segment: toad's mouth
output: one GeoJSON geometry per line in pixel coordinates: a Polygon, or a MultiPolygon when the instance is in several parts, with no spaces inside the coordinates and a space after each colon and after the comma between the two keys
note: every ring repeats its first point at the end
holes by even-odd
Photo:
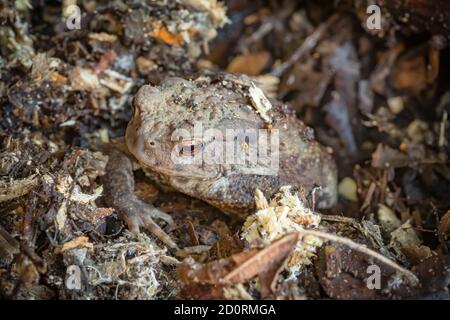
{"type": "Polygon", "coordinates": [[[180,165],[180,169],[172,169],[165,167],[160,166],[156,166],[153,164],[147,163],[144,161],[140,161],[143,166],[149,168],[153,171],[170,177],[182,178],[186,178],[200,180],[215,180],[221,177],[221,170],[218,168],[209,168],[203,171],[203,170],[196,168],[187,168],[189,167],[184,168],[180,165]]]}

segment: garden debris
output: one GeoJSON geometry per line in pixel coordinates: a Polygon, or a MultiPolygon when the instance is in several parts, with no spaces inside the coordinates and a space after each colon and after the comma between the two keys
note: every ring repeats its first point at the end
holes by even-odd
{"type": "Polygon", "coordinates": [[[272,121],[268,113],[272,107],[272,105],[268,99],[267,99],[262,90],[258,87],[252,84],[249,89],[249,93],[251,102],[253,107],[254,107],[257,112],[266,123],[271,123],[272,121]]]}
{"type": "MultiPolygon", "coordinates": [[[[277,195],[268,203],[261,191],[256,191],[255,199],[257,207],[257,211],[246,219],[243,225],[241,233],[241,238],[245,240],[250,248],[262,244],[266,245],[285,236],[287,234],[300,231],[304,228],[317,228],[320,223],[320,216],[305,206],[296,194],[291,193],[290,187],[283,187],[277,195]]],[[[287,264],[287,269],[293,277],[297,276],[301,270],[302,266],[311,264],[311,258],[315,255],[316,249],[322,245],[321,239],[314,236],[305,236],[302,240],[296,244],[287,264]]]]}
{"type": "Polygon", "coordinates": [[[70,76],[72,88],[76,90],[89,90],[89,91],[97,89],[100,86],[98,77],[95,71],[90,69],[76,67],[72,72],[70,76]]]}
{"type": "Polygon", "coordinates": [[[18,254],[20,252],[19,247],[19,243],[4,229],[0,225],[0,265],[6,265],[12,262],[14,255],[18,254]]]}
{"type": "MultiPolygon", "coordinates": [[[[114,240],[89,248],[84,248],[86,244],[81,245],[77,244],[60,251],[64,256],[64,261],[67,267],[74,265],[79,267],[86,276],[80,278],[82,288],[94,287],[98,290],[102,288],[108,291],[109,286],[113,286],[115,290],[111,292],[109,298],[114,299],[153,299],[161,289],[160,280],[167,276],[161,268],[160,263],[161,257],[165,255],[165,251],[158,248],[152,240],[144,234],[134,235],[125,230],[122,236],[114,240]]],[[[80,291],[66,288],[63,294],[68,298],[87,298],[84,296],[79,296],[80,291]]],[[[85,292],[95,299],[95,293],[89,290],[85,292]]],[[[78,242],[78,240],[71,240],[78,242]]]]}
{"type": "Polygon", "coordinates": [[[225,291],[227,287],[244,283],[257,276],[259,277],[262,297],[266,296],[275,289],[277,277],[285,261],[291,252],[298,240],[298,236],[296,233],[287,235],[262,249],[253,249],[236,254],[227,259],[218,260],[204,265],[197,265],[191,260],[187,260],[180,265],[177,270],[180,280],[184,282],[183,293],[191,298],[223,298],[230,293],[225,291]]]}
{"type": "Polygon", "coordinates": [[[150,34],[151,36],[161,40],[166,43],[170,45],[177,45],[177,46],[183,43],[184,42],[190,42],[190,38],[196,34],[193,30],[188,30],[187,32],[175,35],[168,31],[166,27],[162,24],[157,24],[157,25],[153,27],[153,31],[150,34]]]}
{"type": "Polygon", "coordinates": [[[250,76],[255,76],[260,75],[263,70],[269,61],[270,57],[270,53],[266,51],[261,51],[263,52],[252,53],[235,57],[230,63],[227,68],[227,71],[233,73],[239,73],[246,74],[250,76]]]}
{"type": "Polygon", "coordinates": [[[448,212],[441,218],[438,229],[439,233],[441,239],[444,243],[450,239],[450,212],[448,212]]]}
{"type": "Polygon", "coordinates": [[[290,2],[193,0],[115,1],[0,1],[0,224],[0,296],[15,299],[168,299],[172,298],[273,299],[449,299],[450,194],[449,132],[450,92],[448,86],[449,26],[441,22],[450,16],[449,1],[374,1],[382,8],[382,30],[367,29],[367,1],[325,1],[311,5],[305,1],[290,2]],[[147,234],[131,235],[118,217],[119,213],[104,203],[101,177],[105,174],[107,144],[122,136],[131,115],[133,94],[144,84],[156,85],[172,76],[199,80],[207,76],[247,96],[249,108],[254,108],[270,129],[272,97],[291,106],[304,123],[314,129],[315,138],[330,149],[337,164],[340,182],[338,206],[320,214],[314,211],[314,195],[283,189],[269,201],[256,191],[257,210],[243,222],[226,216],[201,201],[167,190],[137,169],[135,195],[173,216],[174,223],[164,228],[182,249],[176,252],[165,252],[147,234]],[[67,23],[69,5],[78,5],[82,16],[80,29],[69,30],[67,23]],[[380,267],[381,290],[368,290],[369,267],[380,267]],[[224,74],[221,70],[248,75],[224,74]]]}
{"type": "Polygon", "coordinates": [[[208,12],[213,23],[217,24],[218,26],[222,26],[229,21],[226,15],[225,8],[223,2],[216,0],[182,0],[185,4],[192,7],[197,10],[202,11],[208,12]]]}
{"type": "Polygon", "coordinates": [[[0,203],[6,201],[20,197],[25,195],[37,186],[39,182],[39,178],[35,175],[32,175],[27,178],[13,181],[9,183],[0,179],[0,203]]]}
{"type": "Polygon", "coordinates": [[[403,256],[403,252],[412,248],[417,248],[421,245],[421,241],[412,227],[409,221],[408,221],[396,229],[391,233],[391,240],[389,246],[394,249],[398,256],[403,256]]]}
{"type": "Polygon", "coordinates": [[[350,201],[357,202],[358,200],[357,191],[357,187],[356,183],[353,179],[349,177],[344,177],[346,178],[342,179],[338,186],[338,189],[339,195],[346,199],[350,201]]]}
{"type": "Polygon", "coordinates": [[[56,251],[59,253],[63,253],[68,250],[73,249],[75,248],[86,247],[92,250],[93,248],[93,244],[89,242],[89,238],[85,236],[80,236],[63,244],[61,248],[56,251]]]}
{"type": "Polygon", "coordinates": [[[380,222],[381,226],[386,232],[390,233],[397,229],[401,227],[401,221],[396,215],[390,208],[383,204],[379,204],[379,208],[377,214],[378,221],[380,222]]]}
{"type": "MultiPolygon", "coordinates": [[[[403,298],[411,298],[431,293],[438,292],[445,287],[445,281],[439,283],[442,279],[442,277],[448,276],[449,268],[441,265],[437,273],[432,272],[428,274],[425,270],[425,266],[429,266],[430,260],[425,261],[417,266],[412,270],[421,284],[421,286],[413,286],[403,281],[396,272],[387,265],[382,264],[378,264],[370,259],[370,258],[352,250],[348,250],[341,246],[329,245],[321,249],[319,255],[319,260],[316,266],[316,271],[322,286],[329,296],[336,299],[374,299],[403,298]],[[374,283],[370,276],[374,274],[374,270],[380,270],[380,276],[379,283],[374,283]],[[429,286],[431,282],[439,284],[435,287],[429,286]],[[380,290],[374,290],[377,286],[380,290]]],[[[448,256],[443,259],[448,261],[448,256]]]]}

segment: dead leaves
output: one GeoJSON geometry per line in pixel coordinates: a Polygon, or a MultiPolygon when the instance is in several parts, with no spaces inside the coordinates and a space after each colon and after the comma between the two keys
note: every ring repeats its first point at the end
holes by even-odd
{"type": "Polygon", "coordinates": [[[262,52],[251,53],[240,55],[235,57],[230,63],[227,68],[227,72],[234,73],[239,73],[246,74],[252,76],[256,76],[260,74],[267,65],[271,57],[270,53],[266,51],[260,51],[262,52]]]}
{"type": "Polygon", "coordinates": [[[386,168],[391,167],[396,168],[403,167],[407,166],[410,162],[410,158],[405,154],[401,153],[401,152],[390,147],[385,145],[379,144],[376,150],[372,155],[372,166],[376,168],[386,168]]]}
{"type": "Polygon", "coordinates": [[[396,90],[413,93],[414,94],[419,94],[431,84],[435,82],[439,74],[440,58],[440,51],[431,47],[428,51],[428,55],[423,53],[422,50],[412,51],[401,57],[397,62],[391,76],[391,84],[396,90]]]}
{"type": "Polygon", "coordinates": [[[261,291],[261,297],[267,297],[275,288],[277,276],[288,257],[299,239],[299,233],[294,233],[286,236],[262,249],[254,249],[235,254],[227,259],[223,259],[200,265],[188,260],[179,266],[177,270],[180,280],[184,283],[183,292],[184,296],[195,298],[224,298],[224,290],[232,286],[244,283],[258,276],[260,281],[261,291]]]}
{"type": "Polygon", "coordinates": [[[22,196],[28,193],[33,189],[39,184],[39,178],[34,175],[30,175],[32,176],[26,178],[13,181],[8,183],[0,180],[0,203],[6,201],[22,196]]]}
{"type": "Polygon", "coordinates": [[[398,90],[403,90],[415,92],[419,93],[425,89],[427,85],[427,68],[424,56],[418,56],[416,57],[399,59],[392,74],[391,82],[394,88],[398,90]]]}
{"type": "Polygon", "coordinates": [[[420,286],[411,286],[406,283],[401,281],[397,274],[389,267],[385,265],[377,265],[380,269],[380,290],[370,290],[367,285],[369,276],[374,273],[368,272],[368,267],[375,264],[359,252],[347,250],[341,246],[325,246],[320,252],[318,262],[316,265],[316,273],[319,278],[319,282],[329,297],[336,299],[376,299],[399,298],[423,298],[431,294],[443,292],[449,283],[450,267],[450,256],[446,255],[430,257],[412,268],[412,272],[416,275],[420,282],[420,286]]]}
{"type": "Polygon", "coordinates": [[[446,243],[450,236],[450,211],[448,211],[440,220],[439,226],[438,229],[440,241],[442,242],[444,248],[447,248],[448,251],[447,245],[446,243]]]}
{"type": "Polygon", "coordinates": [[[167,44],[174,46],[179,46],[185,42],[189,42],[189,39],[194,36],[198,32],[194,30],[189,30],[183,33],[175,34],[169,31],[164,24],[160,23],[159,23],[154,26],[154,30],[150,33],[151,36],[162,41],[167,44]]]}
{"type": "Polygon", "coordinates": [[[80,236],[63,244],[62,246],[56,248],[56,253],[63,253],[68,250],[76,248],[87,248],[91,250],[93,250],[93,244],[89,242],[89,238],[86,236],[80,236]]]}
{"type": "Polygon", "coordinates": [[[277,277],[286,261],[301,237],[309,235],[314,235],[339,244],[323,248],[321,257],[316,264],[316,272],[322,286],[330,297],[340,299],[379,298],[383,297],[381,291],[368,289],[366,281],[367,275],[367,267],[375,262],[382,268],[383,285],[387,285],[389,279],[396,279],[402,286],[398,294],[407,295],[418,292],[415,288],[419,282],[415,274],[408,270],[401,267],[384,256],[348,239],[322,232],[311,230],[303,230],[302,232],[292,233],[261,249],[253,249],[232,255],[227,259],[216,260],[206,264],[195,263],[192,259],[188,259],[178,266],[177,271],[178,277],[184,285],[180,294],[185,298],[204,299],[225,299],[229,290],[244,290],[243,284],[258,276],[261,298],[267,297],[276,290],[277,277]]]}
{"type": "Polygon", "coordinates": [[[341,246],[336,246],[328,245],[320,250],[318,263],[316,265],[316,274],[322,287],[328,296],[335,299],[380,299],[379,290],[369,290],[364,280],[368,264],[364,255],[347,249],[341,246]]]}
{"type": "Polygon", "coordinates": [[[20,252],[19,249],[19,244],[16,239],[9,234],[1,225],[0,228],[0,265],[3,264],[11,263],[13,261],[14,255],[18,254],[20,252]]]}

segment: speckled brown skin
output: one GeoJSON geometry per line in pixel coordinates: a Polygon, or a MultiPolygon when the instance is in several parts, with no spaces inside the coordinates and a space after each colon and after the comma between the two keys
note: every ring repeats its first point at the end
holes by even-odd
{"type": "MultiPolygon", "coordinates": [[[[179,142],[172,139],[172,135],[175,129],[185,129],[192,133],[195,122],[201,122],[204,130],[213,128],[224,132],[228,129],[261,129],[269,127],[255,111],[248,96],[248,89],[252,84],[247,77],[222,74],[213,79],[205,77],[192,81],[176,78],[168,79],[157,87],[143,86],[136,95],[133,102],[134,114],[127,128],[126,135],[126,144],[130,153],[135,157],[145,171],[158,182],[169,186],[178,191],[207,202],[228,214],[244,217],[254,209],[254,192],[258,187],[268,198],[278,191],[281,186],[289,185],[310,191],[318,185],[322,188],[315,193],[317,208],[328,208],[335,204],[337,197],[337,169],[331,154],[314,140],[312,130],[304,125],[289,108],[279,103],[274,102],[269,114],[272,120],[268,135],[276,129],[279,133],[279,169],[275,175],[266,175],[271,170],[267,163],[260,162],[250,165],[242,165],[221,163],[213,164],[175,164],[171,157],[171,153],[179,142]]],[[[131,169],[121,169],[121,174],[117,173],[116,167],[123,166],[124,159],[118,161],[115,154],[108,165],[107,186],[109,197],[119,196],[120,200],[111,201],[111,205],[122,211],[124,215],[136,216],[136,208],[131,208],[126,199],[127,194],[132,194],[131,169]]],[[[202,147],[205,154],[211,151],[206,140],[202,147]]],[[[246,152],[244,146],[238,146],[238,152],[246,152]]]]}

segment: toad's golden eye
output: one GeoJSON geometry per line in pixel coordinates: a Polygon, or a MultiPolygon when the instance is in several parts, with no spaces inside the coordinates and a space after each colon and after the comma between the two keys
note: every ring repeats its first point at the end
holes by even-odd
{"type": "Polygon", "coordinates": [[[203,150],[205,145],[201,140],[197,139],[192,139],[190,140],[184,140],[177,144],[178,151],[181,156],[194,156],[196,155],[203,150]]]}

